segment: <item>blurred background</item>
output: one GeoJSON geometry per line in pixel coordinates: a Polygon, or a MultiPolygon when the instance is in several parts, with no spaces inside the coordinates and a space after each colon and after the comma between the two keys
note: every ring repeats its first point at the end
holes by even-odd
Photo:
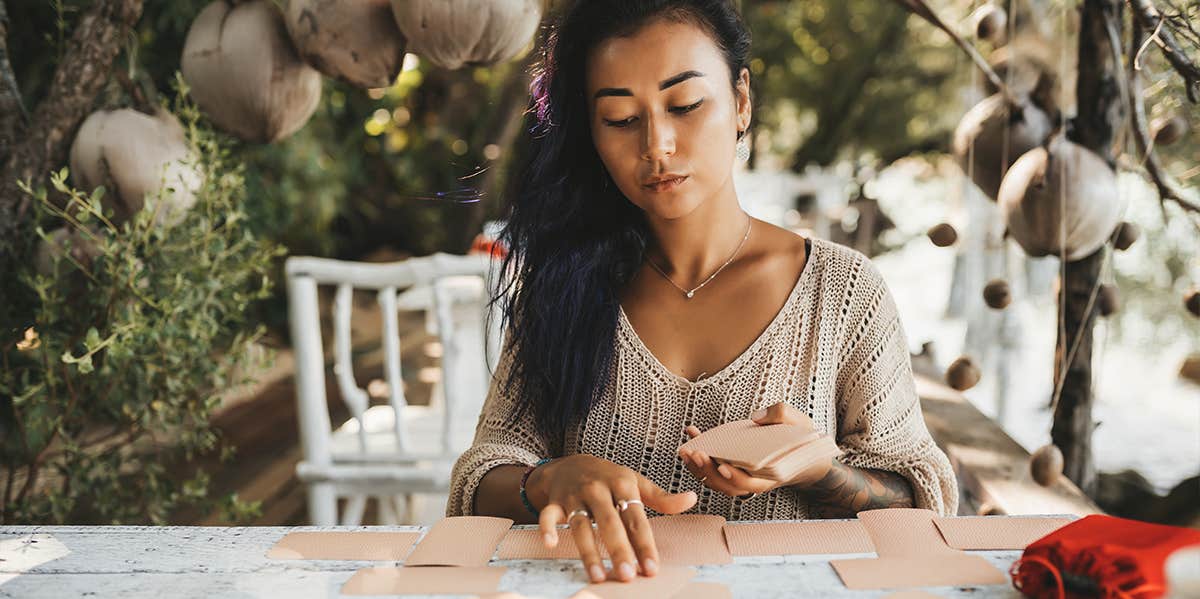
{"type": "MultiPolygon", "coordinates": [[[[3,270],[0,285],[0,424],[4,523],[301,524],[315,520],[314,497],[335,502],[339,522],[431,522],[442,515],[445,464],[469,437],[487,385],[483,280],[512,179],[528,142],[529,71],[536,32],[566,4],[533,2],[520,14],[493,17],[491,45],[489,56],[465,56],[405,31],[404,2],[271,2],[7,0],[0,51],[3,270]],[[469,256],[408,270],[378,266],[440,253],[469,256]],[[404,459],[403,435],[420,443],[427,432],[431,454],[404,459]],[[296,331],[318,332],[301,350],[296,331]],[[284,264],[297,256],[340,261],[284,264]]],[[[991,458],[1024,485],[1009,496],[1066,484],[1072,497],[1117,515],[1200,527],[1200,260],[1200,110],[1191,100],[1199,72],[1167,62],[1160,47],[1166,29],[1193,68],[1200,56],[1200,5],[1159,0],[1160,28],[1141,18],[1148,4],[1004,0],[741,0],[753,37],[751,158],[735,174],[741,202],[757,218],[854,247],[876,260],[898,302],[918,374],[956,388],[987,425],[974,428],[980,439],[1016,441],[991,458]],[[1063,377],[1062,333],[1078,300],[1060,302],[1060,258],[1031,256],[980,177],[1007,173],[1023,134],[1042,146],[1056,122],[1085,146],[1097,103],[1121,104],[1101,139],[1113,152],[1063,185],[1102,185],[1113,211],[1087,266],[1085,369],[1063,377]],[[1032,480],[1027,461],[1046,454],[1057,405],[1073,392],[1087,396],[1088,459],[1061,449],[1046,481],[1032,480]],[[921,14],[934,15],[987,63],[1018,103],[980,117],[979,108],[998,88],[951,36],[921,14]],[[1104,4],[1117,30],[1119,64],[1092,45],[1089,8],[1104,4]],[[1096,80],[1103,99],[1075,95],[1096,80]],[[1032,135],[1039,110],[1046,130],[1032,135]]],[[[964,510],[988,513],[1006,500],[979,475],[964,510]]],[[[452,32],[469,30],[452,15],[442,25],[452,32]]],[[[942,422],[948,436],[967,421],[942,422]]]]}

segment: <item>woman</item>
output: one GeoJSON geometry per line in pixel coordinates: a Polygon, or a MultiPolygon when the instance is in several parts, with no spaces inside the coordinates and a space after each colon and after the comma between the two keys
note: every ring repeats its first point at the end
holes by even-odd
{"type": "Polygon", "coordinates": [[[809,240],[750,217],[741,209],[732,182],[732,167],[752,118],[747,63],[750,36],[729,0],[578,0],[548,38],[533,87],[537,124],[532,152],[505,231],[508,340],[472,446],[454,467],[447,515],[492,515],[539,523],[548,547],[559,539],[555,524],[568,523],[589,576],[597,581],[607,578],[596,540],[610,551],[613,577],[623,580],[656,573],[658,556],[647,524],[647,510],[668,515],[688,511],[741,519],[847,518],[864,509],[913,506],[954,514],[958,497],[952,469],[925,429],[915,390],[906,342],[894,304],[876,268],[861,254],[825,241],[809,240]],[[678,455],[679,445],[706,428],[749,417],[763,424],[811,419],[818,430],[835,437],[844,454],[801,480],[781,482],[759,479],[701,454],[678,455]]]}

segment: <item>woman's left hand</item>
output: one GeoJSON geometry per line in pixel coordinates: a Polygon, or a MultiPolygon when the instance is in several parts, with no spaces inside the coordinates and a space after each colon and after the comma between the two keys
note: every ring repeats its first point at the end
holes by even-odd
{"type": "MultiPolygon", "coordinates": [[[[765,493],[780,487],[787,486],[792,483],[751,476],[743,469],[727,464],[720,464],[702,451],[682,450],[681,455],[690,472],[710,488],[731,496],[741,496],[765,493]]],[[[778,424],[803,424],[808,420],[806,416],[786,402],[781,402],[751,413],[751,419],[759,425],[778,424]]],[[[684,431],[691,437],[697,437],[701,432],[696,426],[689,426],[684,431]]]]}

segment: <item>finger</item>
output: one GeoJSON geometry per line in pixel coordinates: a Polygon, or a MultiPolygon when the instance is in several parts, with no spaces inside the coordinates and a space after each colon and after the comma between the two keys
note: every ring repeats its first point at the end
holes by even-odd
{"type": "Polygon", "coordinates": [[[789,424],[806,426],[811,429],[814,425],[812,419],[805,413],[786,402],[781,402],[754,411],[750,418],[760,425],[775,424],[789,424]]]}
{"type": "Polygon", "coordinates": [[[721,464],[718,469],[722,472],[725,482],[735,490],[737,495],[749,493],[763,493],[771,490],[777,486],[778,482],[768,479],[755,477],[740,468],[734,467],[727,464],[721,464]]]}
{"type": "Polygon", "coordinates": [[[624,581],[633,580],[637,575],[637,560],[626,533],[625,527],[614,506],[614,497],[608,487],[596,486],[587,490],[584,497],[585,502],[592,513],[599,535],[607,550],[612,563],[612,572],[617,579],[624,581]]]}
{"type": "MultiPolygon", "coordinates": [[[[568,523],[582,562],[591,581],[596,583],[605,581],[605,572],[592,525],[592,520],[582,515],[574,515],[568,523]]],[[[571,510],[585,509],[582,503],[576,503],[577,507],[571,510]]]]}
{"type": "Polygon", "coordinates": [[[689,435],[690,437],[694,438],[700,435],[701,431],[697,427],[693,425],[688,425],[685,429],[685,433],[689,435]]]}
{"type": "Polygon", "coordinates": [[[696,502],[698,498],[695,492],[691,491],[676,494],[668,493],[648,478],[638,474],[638,494],[642,499],[647,507],[663,514],[678,514],[691,508],[696,502]]]}
{"type": "Polygon", "coordinates": [[[553,548],[557,546],[558,538],[557,524],[561,522],[566,518],[561,506],[556,503],[549,503],[539,512],[539,528],[541,532],[544,545],[548,548],[553,548]]]}
{"type": "Polygon", "coordinates": [[[641,566],[641,571],[647,576],[653,576],[657,574],[659,557],[647,516],[642,504],[631,503],[626,505],[625,509],[618,511],[625,526],[628,537],[641,566]]]}

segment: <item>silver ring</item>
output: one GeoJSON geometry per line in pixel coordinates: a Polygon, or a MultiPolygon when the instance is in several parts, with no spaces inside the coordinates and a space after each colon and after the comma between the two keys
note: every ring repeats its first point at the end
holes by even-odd
{"type": "Polygon", "coordinates": [[[617,501],[617,505],[622,513],[631,505],[640,505],[644,507],[644,503],[639,499],[632,499],[626,500],[622,499],[617,501]]]}
{"type": "Polygon", "coordinates": [[[748,495],[737,496],[737,498],[743,501],[747,501],[755,498],[761,494],[756,492],[748,495]]]}
{"type": "Polygon", "coordinates": [[[576,509],[569,514],[567,518],[567,522],[569,523],[577,516],[581,515],[586,517],[590,520],[592,516],[587,509],[576,509]]]}

